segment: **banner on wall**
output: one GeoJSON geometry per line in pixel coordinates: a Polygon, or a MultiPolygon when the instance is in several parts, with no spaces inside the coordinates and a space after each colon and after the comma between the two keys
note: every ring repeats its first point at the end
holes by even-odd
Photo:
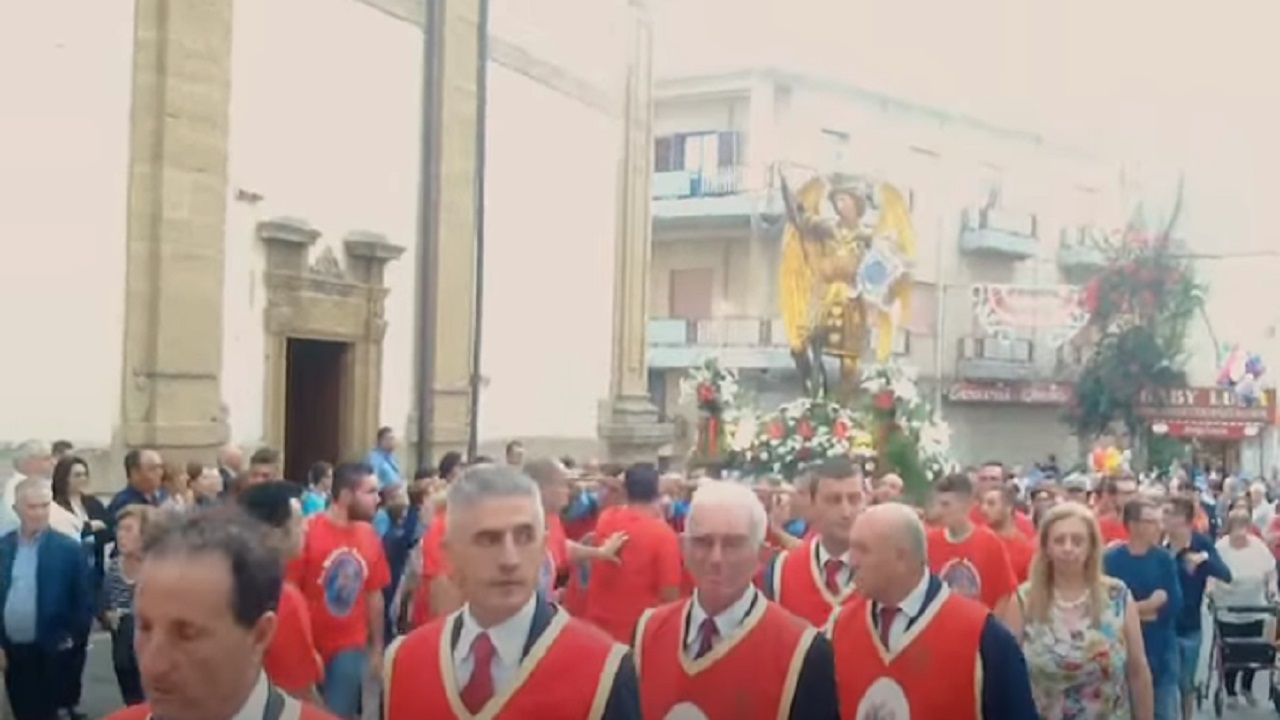
{"type": "Polygon", "coordinates": [[[1031,335],[1042,338],[1054,347],[1060,346],[1073,338],[1088,323],[1089,313],[1084,309],[1082,288],[1070,285],[1028,286],[1005,284],[974,284],[971,291],[975,316],[982,328],[992,336],[1013,338],[1031,335]]]}

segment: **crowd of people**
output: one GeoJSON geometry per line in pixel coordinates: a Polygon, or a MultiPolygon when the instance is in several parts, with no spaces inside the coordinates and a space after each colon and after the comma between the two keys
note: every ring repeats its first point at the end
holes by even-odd
{"type": "MultiPolygon", "coordinates": [[[[403,477],[392,431],[385,428],[360,462],[317,464],[299,481],[283,480],[278,452],[259,449],[243,468],[238,451],[226,449],[216,468],[167,469],[157,450],[135,448],[125,458],[126,487],[104,504],[94,498],[87,464],[67,448],[24,443],[5,491],[15,514],[0,541],[0,638],[9,703],[17,720],[77,719],[87,646],[94,624],[110,632],[113,664],[125,708],[111,717],[180,720],[301,717],[629,719],[1044,718],[1190,718],[1196,691],[1205,597],[1220,607],[1220,632],[1227,637],[1272,637],[1266,615],[1229,610],[1270,604],[1276,593],[1276,514],[1264,512],[1266,488],[1146,483],[1129,474],[1039,478],[1033,486],[994,461],[937,479],[928,498],[905,498],[902,480],[839,457],[818,462],[789,483],[667,474],[648,462],[621,467],[553,458],[526,459],[518,442],[498,461],[449,453],[434,467],[403,477]]],[[[1250,671],[1224,677],[1231,704],[1257,703],[1250,671]]]]}

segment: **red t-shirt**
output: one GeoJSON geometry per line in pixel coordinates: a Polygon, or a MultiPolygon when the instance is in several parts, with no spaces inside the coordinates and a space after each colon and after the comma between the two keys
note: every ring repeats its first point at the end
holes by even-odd
{"type": "Polygon", "coordinates": [[[553,598],[557,578],[568,569],[568,546],[564,528],[560,516],[549,513],[546,517],[546,557],[540,572],[540,585],[547,597],[553,598]]]}
{"type": "Polygon", "coordinates": [[[422,574],[423,584],[426,585],[430,579],[449,573],[449,565],[443,549],[443,541],[446,525],[445,519],[446,515],[444,511],[440,510],[436,514],[421,541],[422,545],[422,574]]]}
{"type": "Polygon", "coordinates": [[[296,697],[317,686],[323,678],[323,664],[315,647],[306,599],[298,588],[291,582],[286,582],[282,588],[277,615],[277,628],[263,658],[263,667],[272,683],[296,697]]]}
{"type": "Polygon", "coordinates": [[[591,563],[590,587],[587,596],[586,618],[603,629],[623,644],[630,644],[632,632],[640,616],[645,610],[662,604],[661,590],[665,588],[680,588],[682,583],[682,561],[678,536],[663,519],[631,507],[615,506],[602,511],[597,526],[597,538],[607,538],[618,532],[625,532],[629,538],[620,551],[618,563],[596,560],[591,563]]]}
{"type": "MultiPolygon", "coordinates": [[[[1029,538],[1036,538],[1036,529],[1030,517],[1018,510],[1014,510],[1012,516],[1013,523],[1015,528],[1024,535],[1029,538]]],[[[986,517],[981,510],[979,506],[975,504],[971,509],[970,514],[970,521],[975,525],[986,527],[989,524],[986,517]]]]}
{"type": "Polygon", "coordinates": [[[997,536],[1003,542],[1016,581],[1020,584],[1028,579],[1030,564],[1036,551],[1036,544],[1016,530],[1008,535],[1001,534],[997,536]]]}
{"type": "Polygon", "coordinates": [[[341,650],[364,647],[367,643],[369,628],[366,596],[373,592],[379,592],[390,583],[390,572],[380,540],[368,522],[353,522],[343,525],[336,524],[328,515],[317,515],[310,521],[302,552],[290,563],[288,578],[303,592],[311,616],[316,647],[323,658],[328,659],[341,650]]]}
{"type": "Polygon", "coordinates": [[[993,610],[998,603],[1013,593],[1016,587],[1016,581],[1004,543],[989,528],[975,525],[968,536],[959,542],[954,542],[947,538],[945,528],[931,529],[928,535],[928,549],[930,569],[959,594],[980,601],[993,610]]]}
{"type": "Polygon", "coordinates": [[[1119,516],[1113,513],[1099,514],[1097,518],[1100,533],[1103,540],[1104,545],[1108,545],[1118,542],[1127,542],[1129,538],[1127,530],[1119,516]]]}

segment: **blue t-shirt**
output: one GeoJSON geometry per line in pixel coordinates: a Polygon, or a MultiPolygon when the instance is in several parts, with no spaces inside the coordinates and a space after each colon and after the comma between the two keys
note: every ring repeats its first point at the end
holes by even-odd
{"type": "Polygon", "coordinates": [[[1231,582],[1231,573],[1221,558],[1213,542],[1208,536],[1193,532],[1188,547],[1174,554],[1178,568],[1183,602],[1175,621],[1178,636],[1189,636],[1201,631],[1203,598],[1209,578],[1216,578],[1224,582],[1231,582]],[[1186,556],[1193,553],[1204,553],[1207,558],[1192,570],[1185,560],[1186,556]]]}
{"type": "Polygon", "coordinates": [[[1125,582],[1136,601],[1143,601],[1160,589],[1166,593],[1167,599],[1154,620],[1141,622],[1146,654],[1153,678],[1153,686],[1158,687],[1178,681],[1178,661],[1175,620],[1181,612],[1183,601],[1178,568],[1172,554],[1164,548],[1154,547],[1141,554],[1134,555],[1127,545],[1117,545],[1104,554],[1104,573],[1125,582]]]}

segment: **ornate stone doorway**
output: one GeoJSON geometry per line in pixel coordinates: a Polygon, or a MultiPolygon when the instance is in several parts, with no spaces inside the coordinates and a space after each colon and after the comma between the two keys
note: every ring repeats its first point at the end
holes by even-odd
{"type": "Polygon", "coordinates": [[[258,223],[257,236],[266,245],[267,259],[264,276],[267,298],[264,315],[266,377],[265,382],[264,425],[267,444],[285,454],[288,478],[300,480],[312,461],[340,461],[371,447],[378,427],[386,299],[385,265],[403,254],[403,249],[375,233],[359,231],[348,233],[343,241],[344,263],[327,247],[310,259],[310,251],[321,232],[298,218],[279,218],[258,223]],[[311,362],[302,363],[302,350],[315,350],[311,362]],[[332,357],[323,357],[325,348],[333,350],[332,357]]]}

